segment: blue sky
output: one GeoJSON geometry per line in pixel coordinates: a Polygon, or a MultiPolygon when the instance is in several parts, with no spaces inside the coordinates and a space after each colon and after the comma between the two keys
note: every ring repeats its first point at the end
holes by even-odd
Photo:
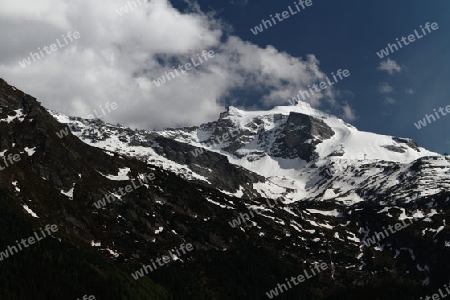
{"type": "Polygon", "coordinates": [[[289,105],[288,99],[339,69],[350,71],[350,76],[323,91],[323,98],[317,94],[306,100],[313,106],[343,118],[361,130],[389,135],[412,138],[425,148],[441,153],[450,152],[450,141],[445,130],[450,125],[450,116],[443,116],[418,130],[414,124],[436,109],[450,105],[448,76],[450,69],[448,55],[450,48],[450,2],[446,0],[422,1],[414,0],[380,1],[312,1],[312,5],[256,35],[250,31],[272,15],[294,8],[294,1],[250,0],[211,1],[207,0],[157,0],[164,5],[137,4],[131,7],[132,0],[110,0],[105,2],[88,0],[1,0],[0,5],[0,39],[7,42],[0,44],[0,78],[36,97],[45,107],[70,115],[87,117],[114,100],[119,108],[102,117],[103,121],[143,129],[160,129],[169,127],[192,126],[215,120],[230,105],[250,110],[271,108],[276,105],[289,105]],[[388,60],[379,58],[376,53],[398,38],[412,34],[428,22],[437,22],[439,29],[389,55],[388,60]],[[215,50],[215,57],[164,83],[156,84],[176,64],[189,62],[203,51],[215,50]],[[35,60],[30,55],[75,32],[79,38],[35,60]]]}
{"type": "MultiPolygon", "coordinates": [[[[396,136],[410,137],[426,148],[441,153],[450,152],[450,139],[446,130],[450,127],[450,116],[444,117],[420,129],[415,128],[414,123],[431,113],[436,109],[450,105],[450,87],[448,82],[450,71],[450,2],[445,0],[431,1],[410,0],[406,1],[390,1],[386,0],[372,1],[313,1],[313,5],[281,22],[257,35],[253,34],[250,29],[261,23],[261,19],[268,20],[270,14],[281,13],[290,5],[294,8],[293,1],[234,1],[226,4],[219,1],[200,0],[199,3],[203,11],[215,11],[219,18],[232,25],[232,34],[262,47],[270,45],[295,57],[303,57],[307,54],[314,54],[320,62],[321,70],[328,75],[338,69],[348,69],[352,75],[335,85],[337,90],[353,92],[345,98],[355,111],[356,119],[350,122],[361,130],[396,136]],[[401,71],[391,75],[384,71],[377,70],[382,60],[375,54],[390,43],[394,43],[396,38],[409,35],[420,29],[427,22],[437,22],[440,28],[389,55],[390,59],[394,61],[401,67],[401,71]],[[380,93],[379,88],[382,83],[386,83],[394,90],[388,94],[380,93]],[[395,99],[395,103],[387,103],[386,98],[395,99]]],[[[258,95],[246,95],[246,101],[237,101],[239,105],[264,107],[259,102],[258,95]]]]}

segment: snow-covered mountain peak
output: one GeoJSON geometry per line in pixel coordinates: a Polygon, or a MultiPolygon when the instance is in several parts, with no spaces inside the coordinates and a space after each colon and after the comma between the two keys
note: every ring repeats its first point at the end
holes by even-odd
{"type": "MultiPolygon", "coordinates": [[[[217,121],[200,126],[197,136],[204,137],[195,142],[211,143],[211,141],[216,139],[228,131],[239,130],[241,134],[226,143],[219,144],[219,149],[238,157],[247,150],[256,151],[262,151],[271,156],[286,158],[293,158],[298,157],[310,162],[314,157],[319,158],[339,157],[343,159],[356,160],[383,160],[404,163],[410,162],[424,156],[439,155],[417,146],[415,142],[409,139],[382,135],[361,131],[337,117],[313,108],[307,103],[301,102],[294,106],[278,106],[266,111],[246,111],[230,106],[227,112],[221,114],[217,121]],[[281,151],[289,146],[294,138],[296,141],[295,145],[291,145],[300,151],[300,153],[281,151]]],[[[192,142],[179,138],[183,142],[192,142]]],[[[214,143],[216,147],[218,143],[214,143]]]]}
{"type": "MultiPolygon", "coordinates": [[[[424,157],[439,157],[439,155],[420,147],[411,139],[395,137],[360,131],[337,117],[317,110],[305,103],[300,103],[296,106],[279,106],[267,111],[247,111],[230,106],[216,121],[203,124],[197,127],[173,128],[157,131],[135,131],[130,129],[78,118],[71,118],[52,112],[53,116],[61,122],[71,125],[73,133],[89,144],[106,150],[136,157],[176,172],[189,180],[200,180],[204,182],[213,182],[217,177],[209,162],[210,156],[203,156],[205,152],[214,152],[226,157],[226,161],[266,178],[261,182],[254,182],[253,187],[248,186],[226,191],[229,193],[257,194],[271,198],[281,197],[289,201],[298,201],[302,199],[339,199],[343,196],[353,198],[357,202],[362,200],[357,194],[357,188],[350,183],[355,176],[363,177],[359,183],[360,189],[370,190],[374,184],[381,192],[395,187],[391,185],[383,187],[376,183],[368,183],[369,177],[398,183],[397,176],[408,178],[412,164],[424,157]],[[207,172],[199,168],[203,163],[207,164],[207,172]],[[190,153],[185,153],[187,149],[196,149],[190,153]],[[385,173],[387,169],[399,171],[385,173]],[[160,137],[167,139],[155,142],[160,137]],[[194,156],[196,164],[191,164],[194,156]],[[179,143],[173,145],[170,140],[179,143]],[[180,143],[187,145],[182,147],[180,143]]],[[[424,172],[434,173],[432,164],[424,172]]],[[[441,188],[435,187],[433,191],[437,192],[441,188]]]]}

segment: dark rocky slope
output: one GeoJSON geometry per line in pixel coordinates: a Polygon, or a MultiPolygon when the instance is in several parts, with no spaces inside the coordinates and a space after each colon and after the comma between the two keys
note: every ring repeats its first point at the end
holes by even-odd
{"type": "MultiPolygon", "coordinates": [[[[50,238],[3,261],[4,267],[0,269],[3,287],[0,291],[1,299],[29,299],[74,298],[92,294],[98,299],[265,299],[268,291],[292,276],[297,276],[316,262],[326,262],[328,270],[281,295],[276,299],[354,299],[363,295],[368,299],[392,299],[394,290],[396,299],[410,299],[417,294],[424,295],[448,282],[449,232],[444,220],[449,214],[448,192],[433,197],[401,201],[392,200],[388,194],[371,191],[361,196],[367,200],[348,207],[336,201],[283,203],[252,195],[250,183],[246,197],[239,198],[223,194],[211,184],[187,180],[175,173],[137,159],[89,146],[71,134],[61,138],[55,134],[64,128],[35,99],[0,80],[0,119],[5,120],[9,115],[10,122],[0,121],[0,152],[20,155],[21,160],[0,172],[0,193],[2,232],[0,252],[17,239],[29,237],[35,229],[46,224],[57,224],[59,230],[55,235],[57,239],[50,238]],[[195,249],[177,261],[164,266],[144,278],[135,281],[129,274],[182,243],[192,243],[195,249]],[[129,184],[132,178],[153,172],[156,179],[98,210],[93,204],[105,195],[129,184]],[[417,219],[407,228],[380,241],[378,246],[365,247],[360,241],[388,225],[398,223],[399,215],[417,219]],[[266,206],[267,201],[274,204],[273,208],[234,228],[228,223],[248,211],[248,205],[266,206]],[[128,167],[130,180],[114,180],[111,176],[128,167]],[[39,218],[32,218],[22,206],[27,205],[39,218]],[[336,211],[335,215],[324,214],[319,211],[336,211]]],[[[207,151],[200,164],[216,168],[216,179],[233,188],[234,180],[251,183],[261,178],[257,175],[230,164],[223,156],[207,151]]],[[[172,160],[189,164],[194,168],[195,158],[186,153],[191,151],[190,146],[156,136],[161,153],[172,160]]],[[[415,163],[415,176],[420,176],[430,159],[423,158],[415,163]]],[[[313,125],[325,139],[331,134],[320,122],[313,125]]],[[[392,172],[387,165],[384,172],[392,172]]]]}

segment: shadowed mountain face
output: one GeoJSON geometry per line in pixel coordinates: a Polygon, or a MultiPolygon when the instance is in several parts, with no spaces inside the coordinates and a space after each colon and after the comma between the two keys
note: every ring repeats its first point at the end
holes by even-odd
{"type": "Polygon", "coordinates": [[[283,293],[276,299],[354,299],[363,295],[370,299],[391,299],[395,289],[397,299],[410,299],[418,294],[425,295],[447,283],[450,240],[446,219],[449,213],[449,160],[422,149],[409,139],[377,136],[378,142],[363,149],[356,141],[374,140],[370,133],[364,133],[336,118],[305,107],[294,107],[266,113],[246,112],[231,108],[216,121],[196,127],[153,131],[137,131],[92,120],[69,117],[45,110],[34,98],[0,80],[0,168],[0,194],[2,231],[0,253],[16,241],[33,235],[33,231],[48,224],[57,224],[58,233],[2,260],[0,294],[2,299],[45,299],[78,298],[86,294],[95,295],[97,299],[265,299],[270,290],[311,268],[314,263],[327,263],[328,269],[283,293]],[[137,280],[131,274],[177,247],[189,243],[194,249],[137,280]],[[67,124],[72,129],[63,134],[67,124]],[[224,134],[233,133],[226,141],[224,134]]]}
{"type": "Polygon", "coordinates": [[[271,151],[275,157],[290,158],[296,158],[298,157],[308,162],[312,160],[315,148],[315,146],[323,140],[331,138],[334,134],[334,132],[326,123],[319,119],[300,113],[290,113],[287,120],[279,134],[277,134],[277,138],[272,146],[271,151]]]}

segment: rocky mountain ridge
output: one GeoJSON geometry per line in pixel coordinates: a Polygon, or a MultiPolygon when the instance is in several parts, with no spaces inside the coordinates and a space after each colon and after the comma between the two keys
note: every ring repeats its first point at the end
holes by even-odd
{"type": "MultiPolygon", "coordinates": [[[[419,147],[409,139],[379,136],[380,142],[364,154],[360,142],[373,141],[374,134],[363,133],[335,117],[322,113],[302,104],[297,108],[278,108],[271,112],[244,112],[232,107],[216,121],[196,127],[155,131],[136,130],[104,123],[99,120],[86,120],[45,110],[35,99],[0,80],[0,104],[3,111],[0,117],[0,157],[19,154],[22,159],[0,172],[0,189],[4,228],[12,229],[13,234],[5,234],[1,241],[4,246],[26,234],[30,228],[55,223],[59,229],[55,239],[30,253],[48,263],[50,270],[30,270],[30,264],[10,258],[3,270],[3,295],[16,295],[14,279],[8,274],[28,271],[44,279],[52,273],[63,274],[57,284],[67,285],[67,291],[53,291],[45,286],[33,288],[50,297],[75,297],[88,293],[107,299],[263,299],[270,288],[316,263],[325,262],[331,267],[298,288],[282,294],[279,299],[298,297],[305,299],[355,299],[363,295],[370,299],[391,299],[394,290],[399,299],[409,299],[417,293],[425,294],[447,282],[450,239],[445,219],[449,214],[448,172],[449,159],[419,147]],[[184,243],[192,243],[194,251],[136,281],[130,274],[157,257],[184,243]],[[116,192],[149,172],[156,178],[120,196],[116,192]],[[408,227],[373,241],[373,235],[404,221],[411,221],[408,227]],[[229,140],[206,147],[206,143],[216,136],[222,136],[233,129],[238,133],[229,140]],[[66,251],[75,255],[62,258],[66,268],[48,259],[66,251]],[[106,196],[113,200],[100,209],[93,204],[106,196]],[[82,269],[96,285],[84,281],[77,268],[82,269]],[[16,232],[17,224],[28,224],[21,233],[16,232]],[[67,125],[74,130],[61,135],[67,125]],[[79,263],[71,263],[78,256],[84,258],[79,263]],[[72,285],[63,278],[74,278],[72,285]],[[295,152],[302,146],[306,151],[295,152]],[[358,151],[367,157],[358,157],[358,151]],[[202,146],[203,153],[196,152],[202,146]]],[[[9,296],[4,299],[27,299],[9,296]]]]}

